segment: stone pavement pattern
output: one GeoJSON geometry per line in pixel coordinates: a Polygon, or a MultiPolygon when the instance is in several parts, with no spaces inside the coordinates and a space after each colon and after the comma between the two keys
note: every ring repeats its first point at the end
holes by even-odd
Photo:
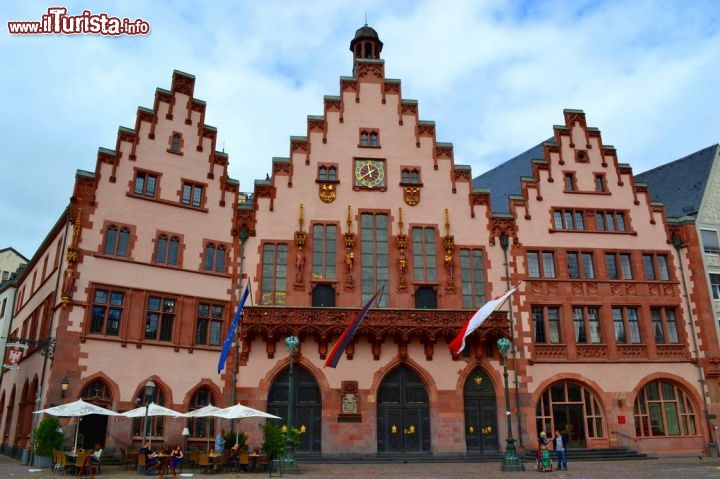
{"type": "MultiPolygon", "coordinates": [[[[569,479],[675,479],[720,478],[720,458],[675,457],[657,459],[603,462],[593,461],[575,462],[569,461],[569,470],[542,473],[534,470],[534,464],[525,463],[526,471],[512,472],[500,472],[500,464],[488,463],[442,463],[438,462],[377,464],[371,463],[341,464],[300,464],[300,474],[285,474],[284,477],[302,479],[460,479],[470,478],[495,479],[531,478],[544,479],[556,478],[569,479]]],[[[16,460],[0,455],[0,479],[46,479],[63,476],[54,474],[48,469],[37,470],[29,466],[23,466],[16,460]]],[[[267,473],[224,473],[211,475],[190,471],[184,471],[196,479],[214,477],[218,479],[256,479],[268,477],[267,473]]],[[[97,475],[96,479],[110,479],[152,477],[158,476],[138,476],[134,471],[114,466],[103,467],[103,474],[97,475]]]]}

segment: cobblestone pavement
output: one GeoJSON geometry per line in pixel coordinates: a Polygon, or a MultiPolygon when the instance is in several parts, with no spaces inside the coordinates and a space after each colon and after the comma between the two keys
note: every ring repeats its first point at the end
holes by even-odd
{"type": "MultiPolygon", "coordinates": [[[[299,474],[285,474],[285,477],[297,477],[303,479],[375,479],[457,479],[472,478],[495,479],[527,478],[548,479],[552,478],[575,479],[673,479],[720,478],[720,458],[675,457],[656,459],[603,462],[592,461],[578,462],[569,462],[569,470],[542,473],[534,470],[534,464],[525,463],[526,471],[512,472],[500,472],[500,464],[488,463],[450,463],[432,462],[397,464],[379,464],[367,463],[345,464],[299,464],[299,474]]],[[[48,469],[38,469],[23,465],[17,460],[0,455],[0,478],[24,479],[29,478],[39,479],[57,477],[48,469]]],[[[115,466],[106,466],[98,479],[138,478],[134,471],[115,466]]],[[[227,473],[211,475],[218,479],[248,479],[268,477],[267,473],[227,473]]],[[[211,477],[197,471],[186,471],[183,477],[207,478],[211,477]]],[[[279,477],[276,472],[272,477],[279,477]]]]}

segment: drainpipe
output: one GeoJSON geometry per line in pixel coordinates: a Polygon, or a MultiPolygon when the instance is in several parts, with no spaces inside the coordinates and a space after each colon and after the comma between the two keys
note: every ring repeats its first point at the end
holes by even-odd
{"type": "MultiPolygon", "coordinates": [[[[683,288],[683,293],[685,300],[687,310],[696,362],[697,369],[704,409],[703,413],[705,418],[708,435],[710,440],[708,446],[708,454],[711,454],[711,448],[713,444],[713,428],[710,422],[710,418],[708,408],[708,402],[705,389],[706,389],[704,374],[702,367],[696,332],[691,309],[683,262],[680,253],[680,249],[685,246],[679,236],[673,236],[673,245],[677,252],[681,275],[683,288]]],[[[716,454],[720,451],[716,449],[716,454]]],[[[718,445],[714,444],[717,449],[718,445]]]]}

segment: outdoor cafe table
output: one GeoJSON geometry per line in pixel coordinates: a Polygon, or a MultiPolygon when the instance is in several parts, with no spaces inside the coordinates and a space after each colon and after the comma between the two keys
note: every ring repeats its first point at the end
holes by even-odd
{"type": "Polygon", "coordinates": [[[171,455],[161,454],[159,454],[155,457],[158,459],[159,463],[159,477],[163,477],[169,466],[171,455]]]}

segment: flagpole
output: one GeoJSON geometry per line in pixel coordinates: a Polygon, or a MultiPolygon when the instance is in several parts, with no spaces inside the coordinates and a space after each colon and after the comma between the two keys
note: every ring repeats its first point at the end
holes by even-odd
{"type": "MultiPolygon", "coordinates": [[[[243,275],[245,255],[245,245],[249,235],[247,228],[243,225],[239,232],[239,237],[241,245],[239,270],[238,279],[238,302],[242,294],[243,288],[243,275]]],[[[235,405],[237,401],[237,376],[239,365],[239,342],[240,328],[238,327],[235,333],[235,337],[234,360],[232,378],[231,401],[231,405],[235,405]]],[[[230,429],[234,430],[234,419],[231,419],[230,424],[230,429]]]]}

